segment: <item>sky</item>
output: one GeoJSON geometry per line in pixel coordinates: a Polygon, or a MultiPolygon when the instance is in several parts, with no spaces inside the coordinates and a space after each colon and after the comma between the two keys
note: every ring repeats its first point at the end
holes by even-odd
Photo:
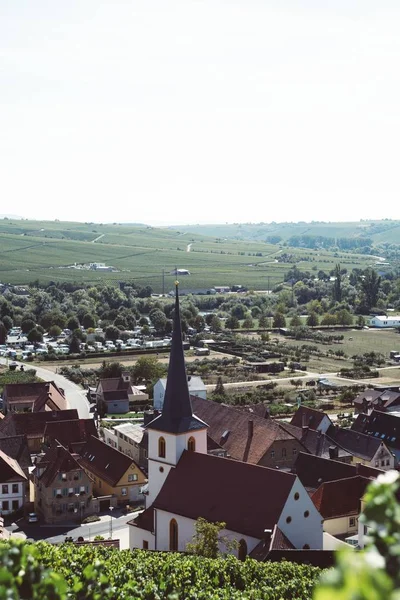
{"type": "Polygon", "coordinates": [[[386,218],[399,219],[400,69],[399,0],[120,0],[0,0],[0,214],[15,214],[26,218],[105,222],[139,222],[153,225],[174,224],[291,221],[338,221],[386,218]]]}

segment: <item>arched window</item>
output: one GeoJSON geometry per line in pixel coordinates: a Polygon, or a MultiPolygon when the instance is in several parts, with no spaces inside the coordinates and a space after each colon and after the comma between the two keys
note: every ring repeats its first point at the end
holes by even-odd
{"type": "Polygon", "coordinates": [[[194,452],[195,450],[196,444],[195,439],[194,437],[190,437],[188,441],[188,451],[194,452]]]}
{"type": "Polygon", "coordinates": [[[162,437],[160,437],[158,441],[158,456],[162,458],[165,458],[166,454],[166,443],[164,438],[162,437]]]}
{"type": "Polygon", "coordinates": [[[238,558],[240,561],[244,561],[246,559],[247,553],[247,544],[245,540],[243,539],[242,539],[239,541],[238,558]]]}
{"type": "Polygon", "coordinates": [[[175,519],[171,519],[169,527],[169,550],[175,552],[179,551],[178,550],[178,525],[175,519]]]}

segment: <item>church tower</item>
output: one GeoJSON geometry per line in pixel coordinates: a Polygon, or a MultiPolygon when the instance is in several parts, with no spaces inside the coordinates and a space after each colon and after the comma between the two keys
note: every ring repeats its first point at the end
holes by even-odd
{"type": "Polygon", "coordinates": [[[148,435],[148,494],[146,500],[146,509],[151,506],[158,494],[170,470],[176,466],[184,450],[207,453],[207,425],[193,414],[189,391],[185,365],[180,316],[178,288],[178,282],[176,282],[175,309],[171,347],[170,357],[164,402],[162,413],[147,425],[148,435]]]}

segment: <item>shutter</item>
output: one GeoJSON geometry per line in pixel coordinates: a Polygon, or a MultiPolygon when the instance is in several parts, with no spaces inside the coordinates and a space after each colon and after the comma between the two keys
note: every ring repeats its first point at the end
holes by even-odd
{"type": "Polygon", "coordinates": [[[53,497],[56,497],[56,489],[53,489],[53,497]]]}
{"type": "Polygon", "coordinates": [[[80,491],[79,486],[77,487],[75,487],[75,493],[78,494],[79,494],[80,491]]]}

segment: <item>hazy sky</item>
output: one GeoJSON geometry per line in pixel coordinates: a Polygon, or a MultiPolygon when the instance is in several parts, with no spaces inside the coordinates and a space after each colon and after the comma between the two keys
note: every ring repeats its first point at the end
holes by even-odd
{"type": "Polygon", "coordinates": [[[0,214],[10,213],[32,218],[183,224],[181,223],[320,220],[358,220],[362,218],[400,218],[400,67],[400,0],[0,0],[0,214]]]}

